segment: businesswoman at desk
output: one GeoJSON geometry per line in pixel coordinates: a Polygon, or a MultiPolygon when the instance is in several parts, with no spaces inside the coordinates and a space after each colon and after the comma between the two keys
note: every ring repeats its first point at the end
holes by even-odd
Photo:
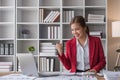
{"type": "Polygon", "coordinates": [[[91,36],[89,34],[89,30],[87,26],[86,27],[85,19],[81,16],[75,16],[71,21],[70,23],[71,31],[74,36],[74,37],[66,42],[66,52],[64,55],[63,50],[62,44],[58,43],[56,45],[56,50],[57,48],[59,58],[61,62],[62,62],[66,69],[71,71],[72,72],[87,72],[85,71],[95,72],[95,73],[100,71],[100,70],[104,68],[106,63],[104,54],[100,38],[91,36]]]}

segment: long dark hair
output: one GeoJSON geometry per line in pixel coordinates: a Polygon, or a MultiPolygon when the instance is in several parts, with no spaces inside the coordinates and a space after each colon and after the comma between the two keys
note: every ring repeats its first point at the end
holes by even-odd
{"type": "Polygon", "coordinates": [[[74,23],[78,23],[81,27],[86,28],[86,33],[89,34],[89,29],[85,22],[85,20],[83,16],[76,16],[71,20],[70,25],[70,26],[74,23]]]}

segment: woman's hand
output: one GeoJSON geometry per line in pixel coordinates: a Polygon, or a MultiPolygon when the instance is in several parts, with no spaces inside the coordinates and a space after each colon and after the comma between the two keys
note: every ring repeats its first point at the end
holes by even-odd
{"type": "Polygon", "coordinates": [[[96,75],[97,71],[94,69],[90,69],[89,72],[94,72],[96,75]]]}
{"type": "Polygon", "coordinates": [[[62,56],[63,52],[62,48],[62,44],[58,43],[56,44],[56,48],[57,50],[59,55],[62,56]]]}

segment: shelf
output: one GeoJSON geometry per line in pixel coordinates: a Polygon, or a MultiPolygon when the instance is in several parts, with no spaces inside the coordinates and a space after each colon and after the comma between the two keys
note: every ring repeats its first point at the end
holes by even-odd
{"type": "Polygon", "coordinates": [[[64,6],[61,8],[65,8],[76,9],[84,9],[84,6],[64,6]]]}
{"type": "Polygon", "coordinates": [[[11,24],[15,24],[15,22],[0,22],[0,25],[6,25],[11,24]]]}
{"type": "Polygon", "coordinates": [[[86,24],[106,24],[106,22],[86,22],[86,24]]]}
{"type": "Polygon", "coordinates": [[[30,25],[34,24],[38,24],[38,22],[17,22],[17,24],[27,24],[29,25],[32,24],[30,25]]]}
{"type": "MultiPolygon", "coordinates": [[[[86,24],[106,24],[106,22],[86,22],[86,24]]],[[[63,22],[63,24],[71,24],[68,22],[63,22]]]]}
{"type": "Polygon", "coordinates": [[[38,14],[38,10],[36,9],[31,9],[33,10],[29,9],[18,9],[17,12],[17,22],[38,22],[38,18],[37,20],[38,14]],[[19,17],[20,17],[20,18],[19,19],[19,17]]]}
{"type": "Polygon", "coordinates": [[[45,0],[39,0],[39,6],[60,6],[60,0],[51,0],[53,1],[45,0]],[[49,3],[48,4],[48,2],[49,2],[49,3]]]}
{"type": "Polygon", "coordinates": [[[0,57],[7,57],[5,58],[9,57],[7,58],[11,57],[11,58],[15,56],[13,55],[0,55],[0,57]]]}
{"type": "Polygon", "coordinates": [[[85,8],[89,8],[88,9],[90,8],[93,9],[106,9],[106,6],[85,6],[85,8]]]}
{"type": "Polygon", "coordinates": [[[63,6],[81,6],[79,5],[84,6],[84,0],[62,0],[63,2],[62,1],[63,6]]]}
{"type": "Polygon", "coordinates": [[[105,0],[99,0],[101,1],[97,0],[85,0],[85,5],[88,6],[105,6],[107,1],[105,0]]]}
{"type": "Polygon", "coordinates": [[[15,0],[0,0],[0,6],[4,6],[2,7],[7,6],[15,6],[15,0]]]}
{"type": "Polygon", "coordinates": [[[14,32],[15,28],[14,24],[3,24],[5,25],[0,25],[0,40],[1,38],[4,39],[14,39],[15,37],[15,30],[14,32]]]}
{"type": "Polygon", "coordinates": [[[39,6],[39,8],[48,9],[60,9],[60,6],[39,6]]]}
{"type": "MultiPolygon", "coordinates": [[[[64,41],[70,40],[72,38],[67,38],[65,39],[61,39],[64,41]]],[[[106,38],[101,38],[102,41],[106,41],[106,38]]]]}
{"type": "Polygon", "coordinates": [[[40,58],[45,57],[46,58],[47,57],[54,58],[58,58],[57,54],[56,56],[41,56],[39,53],[39,57],[42,57],[40,58]]]}
{"type": "Polygon", "coordinates": [[[51,39],[43,38],[45,39],[40,39],[38,40],[45,41],[43,40],[48,41],[52,41],[61,40],[59,39],[51,39]]]}
{"type": "Polygon", "coordinates": [[[15,9],[15,7],[13,6],[0,6],[0,10],[3,9],[1,10],[11,9],[15,9]]]}
{"type": "Polygon", "coordinates": [[[38,24],[42,25],[40,24],[45,25],[60,25],[60,22],[59,22],[47,23],[41,22],[38,24]]]}
{"type": "Polygon", "coordinates": [[[24,6],[20,6],[22,7],[17,7],[17,9],[23,9],[27,10],[38,9],[38,7],[30,7],[26,6],[28,7],[24,6]]]}
{"type": "Polygon", "coordinates": [[[32,7],[30,6],[35,7],[36,6],[37,8],[39,1],[40,0],[17,0],[17,5],[18,7],[23,6],[30,7],[28,6],[32,7]]]}
{"type": "Polygon", "coordinates": [[[2,40],[14,40],[14,38],[0,38],[0,42],[2,40]]]}
{"type": "Polygon", "coordinates": [[[0,9],[0,22],[14,22],[15,20],[15,12],[14,14],[15,10],[14,9],[10,9],[9,8],[5,9],[0,9]],[[8,14],[9,14],[9,15],[8,16],[8,14]]]}
{"type": "Polygon", "coordinates": [[[16,40],[21,41],[35,41],[36,40],[37,41],[39,39],[23,39],[25,38],[19,39],[19,38],[16,40]]]}
{"type": "MultiPolygon", "coordinates": [[[[75,16],[84,16],[86,21],[87,26],[88,26],[90,31],[101,31],[103,32],[101,40],[105,54],[106,56],[107,54],[107,7],[107,1],[105,0],[0,0],[0,44],[5,44],[10,43],[14,44],[14,55],[0,55],[0,62],[5,61],[10,61],[14,63],[13,68],[14,71],[17,71],[18,66],[16,65],[20,62],[17,61],[17,54],[22,53],[24,54],[29,53],[27,49],[29,46],[33,46],[35,47],[35,51],[34,56],[35,57],[39,72],[42,71],[44,72],[44,70],[41,70],[41,58],[50,59],[55,58],[55,64],[54,69],[56,69],[52,71],[62,71],[61,68],[62,68],[61,65],[60,61],[58,60],[58,56],[41,56],[40,53],[39,55],[41,46],[39,45],[42,43],[51,43],[55,45],[56,43],[61,42],[65,42],[70,39],[73,38],[70,27],[70,23],[71,19],[75,16]],[[88,22],[88,14],[99,15],[104,15],[104,21],[100,22],[92,21],[94,22],[88,22]],[[57,12],[59,13],[59,17],[57,17],[57,20],[51,19],[50,18],[52,17],[49,17],[46,21],[45,19],[53,10],[54,14],[50,16],[55,16],[56,11],[57,12]]],[[[66,46],[64,45],[63,45],[64,47],[66,46]]]]}
{"type": "Polygon", "coordinates": [[[34,46],[35,48],[35,52],[33,53],[38,54],[37,51],[38,53],[38,46],[37,48],[38,44],[36,40],[18,40],[17,43],[17,53],[28,53],[28,47],[30,46],[34,46]]]}

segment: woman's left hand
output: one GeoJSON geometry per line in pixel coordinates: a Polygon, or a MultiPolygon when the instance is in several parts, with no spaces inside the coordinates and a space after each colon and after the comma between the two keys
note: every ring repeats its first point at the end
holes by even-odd
{"type": "Polygon", "coordinates": [[[90,69],[89,72],[93,72],[96,73],[98,72],[94,69],[90,69]]]}

